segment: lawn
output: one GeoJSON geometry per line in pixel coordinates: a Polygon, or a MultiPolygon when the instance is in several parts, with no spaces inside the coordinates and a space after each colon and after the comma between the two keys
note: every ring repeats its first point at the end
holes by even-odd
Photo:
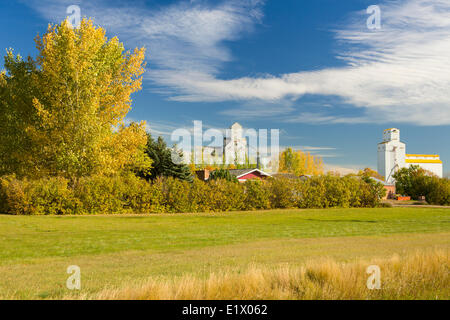
{"type": "Polygon", "coordinates": [[[375,209],[283,210],[213,214],[135,215],[99,216],[14,216],[0,215],[0,298],[57,298],[69,294],[65,286],[67,265],[80,265],[82,276],[82,290],[76,294],[91,294],[110,286],[121,286],[144,280],[150,277],[169,277],[192,274],[206,277],[212,271],[218,271],[224,268],[244,268],[251,264],[265,265],[296,264],[319,257],[329,257],[342,261],[350,261],[361,258],[372,259],[419,250],[438,249],[448,250],[450,242],[450,210],[435,208],[381,208],[375,209]]]}

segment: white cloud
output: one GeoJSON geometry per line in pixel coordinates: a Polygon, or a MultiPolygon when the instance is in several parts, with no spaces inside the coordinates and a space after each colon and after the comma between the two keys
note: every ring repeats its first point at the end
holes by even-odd
{"type": "MultiPolygon", "coordinates": [[[[242,117],[286,115],[281,121],[315,123],[381,123],[394,121],[423,125],[450,125],[450,2],[446,0],[416,0],[390,1],[381,6],[382,30],[371,31],[366,28],[367,15],[364,10],[356,14],[348,26],[336,32],[336,38],[345,48],[338,55],[347,65],[340,68],[328,68],[311,72],[295,72],[278,76],[246,77],[224,80],[219,77],[223,64],[234,59],[224,42],[236,40],[251,30],[262,18],[262,1],[248,0],[244,1],[225,1],[213,5],[204,1],[184,2],[154,10],[139,6],[120,6],[114,1],[84,1],[80,3],[83,15],[92,16],[100,24],[129,43],[146,44],[151,65],[146,77],[158,86],[159,91],[169,95],[170,99],[178,101],[252,101],[239,110],[226,110],[226,115],[239,113],[242,117]],[[337,97],[357,111],[354,117],[340,116],[333,107],[316,114],[313,108],[295,114],[295,108],[284,102],[297,100],[306,94],[337,97]]],[[[64,17],[65,7],[70,1],[44,0],[32,0],[28,2],[50,20],[57,21],[64,17]]]]}
{"type": "Polygon", "coordinates": [[[353,174],[357,174],[360,170],[364,170],[365,166],[359,165],[342,165],[326,164],[325,163],[324,168],[325,173],[332,172],[336,172],[340,174],[341,175],[353,174]]]}

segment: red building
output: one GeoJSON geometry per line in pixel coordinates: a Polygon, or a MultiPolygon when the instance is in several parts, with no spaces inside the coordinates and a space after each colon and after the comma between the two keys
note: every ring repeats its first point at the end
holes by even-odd
{"type": "Polygon", "coordinates": [[[235,176],[239,181],[240,182],[245,182],[246,180],[253,179],[264,179],[270,177],[271,175],[262,171],[262,170],[258,169],[254,168],[256,169],[231,169],[227,171],[229,171],[231,175],[235,176]]]}
{"type": "Polygon", "coordinates": [[[386,191],[386,194],[383,200],[389,199],[393,199],[395,198],[396,188],[394,183],[389,183],[373,177],[371,177],[371,179],[382,184],[383,184],[384,187],[386,191]]]}
{"type": "MultiPolygon", "coordinates": [[[[246,180],[253,179],[264,179],[268,177],[271,177],[271,175],[259,169],[254,168],[256,169],[228,169],[231,175],[237,178],[239,182],[245,182],[246,180]]],[[[204,170],[200,170],[196,171],[196,175],[200,180],[207,181],[209,178],[211,171],[210,171],[206,169],[202,169],[204,170]]]]}

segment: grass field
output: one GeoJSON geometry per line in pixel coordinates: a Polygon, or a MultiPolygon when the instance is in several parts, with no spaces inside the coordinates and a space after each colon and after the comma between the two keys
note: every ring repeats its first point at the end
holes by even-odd
{"type": "MultiPolygon", "coordinates": [[[[435,208],[382,208],[374,209],[284,210],[214,214],[135,215],[105,216],[12,216],[0,215],[0,298],[29,299],[75,297],[105,297],[105,291],[139,286],[148,282],[150,278],[167,281],[184,277],[192,277],[200,281],[207,279],[213,274],[224,272],[231,274],[248,272],[249,267],[264,271],[268,268],[296,268],[319,259],[332,259],[333,263],[344,263],[358,265],[379,259],[388,261],[395,254],[406,257],[418,251],[438,250],[440,256],[448,256],[450,245],[450,210],[435,208]],[[69,265],[80,265],[82,277],[82,291],[69,291],[65,286],[68,275],[65,271],[69,265]]],[[[439,298],[448,298],[448,291],[439,292],[439,298]]],[[[449,288],[448,276],[442,279],[449,288]]],[[[428,292],[426,297],[434,296],[428,292]]]]}

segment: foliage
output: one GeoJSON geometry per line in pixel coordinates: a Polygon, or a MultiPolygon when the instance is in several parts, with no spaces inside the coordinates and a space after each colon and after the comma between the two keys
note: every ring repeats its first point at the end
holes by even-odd
{"type": "Polygon", "coordinates": [[[60,177],[55,177],[45,178],[33,181],[26,179],[19,180],[13,175],[0,178],[2,210],[7,213],[24,215],[61,214],[70,214],[77,213],[79,206],[79,201],[74,196],[73,189],[69,188],[67,179],[60,177]]]}
{"type": "Polygon", "coordinates": [[[283,177],[278,178],[271,178],[269,186],[269,193],[271,206],[275,208],[291,208],[296,207],[299,202],[300,196],[302,194],[301,189],[303,182],[297,179],[291,179],[283,177]]]}
{"type": "Polygon", "coordinates": [[[127,52],[117,38],[107,39],[104,29],[94,26],[91,20],[84,19],[79,28],[74,29],[67,20],[58,25],[50,25],[46,33],[35,38],[38,55],[36,59],[29,57],[25,60],[8,50],[5,61],[6,72],[0,73],[0,173],[5,174],[15,173],[19,176],[37,177],[52,176],[60,176],[72,179],[93,174],[114,174],[120,171],[139,168],[143,170],[149,169],[151,162],[143,153],[146,142],[144,123],[125,126],[124,119],[131,107],[130,95],[140,89],[144,70],[144,49],[135,49],[133,53],[127,52]]]}
{"type": "Polygon", "coordinates": [[[418,165],[413,165],[408,168],[402,168],[396,172],[393,176],[396,182],[396,192],[399,194],[411,196],[414,199],[424,195],[424,189],[426,177],[429,173],[418,165]]]}
{"type": "Polygon", "coordinates": [[[383,181],[386,179],[377,172],[378,171],[373,170],[370,168],[365,168],[365,169],[360,171],[358,174],[358,175],[362,176],[366,176],[376,178],[383,181]]]}
{"type": "Polygon", "coordinates": [[[439,178],[418,166],[412,166],[408,168],[402,168],[393,175],[396,181],[396,187],[397,193],[409,196],[413,199],[417,200],[421,196],[425,196],[427,203],[441,205],[450,205],[450,180],[447,178],[439,178]]]}
{"type": "MultiPolygon", "coordinates": [[[[153,140],[150,134],[147,134],[147,144],[145,150],[145,152],[152,161],[153,165],[149,172],[141,171],[138,172],[138,176],[148,179],[155,179],[158,177],[172,177],[188,181],[192,181],[192,176],[191,169],[186,165],[182,163],[176,164],[172,159],[172,152],[176,152],[176,150],[169,149],[161,136],[155,141],[153,140]]],[[[182,154],[181,152],[178,155],[182,161],[182,154]]]]}
{"type": "Polygon", "coordinates": [[[303,152],[300,150],[294,150],[289,147],[283,151],[280,155],[279,160],[279,172],[284,173],[290,173],[294,174],[298,176],[305,175],[316,175],[323,174],[323,161],[320,157],[312,155],[308,152],[303,152]]]}
{"type": "Polygon", "coordinates": [[[450,180],[447,178],[441,179],[437,177],[429,177],[427,183],[427,187],[425,195],[427,201],[432,204],[446,205],[450,205],[450,180]]]}
{"type": "MultiPolygon", "coordinates": [[[[5,176],[0,179],[0,211],[11,214],[84,214],[169,212],[170,213],[193,212],[221,212],[243,210],[253,210],[277,208],[377,207],[382,196],[379,183],[368,182],[357,176],[343,178],[329,175],[313,177],[305,181],[299,179],[273,178],[265,180],[249,180],[244,183],[238,183],[219,178],[206,182],[195,179],[191,182],[171,177],[161,177],[147,181],[129,172],[112,176],[98,175],[80,178],[74,181],[61,177],[56,177],[37,179],[19,179],[14,176],[5,176]]],[[[442,188],[439,184],[434,188],[442,188]]]]}
{"type": "Polygon", "coordinates": [[[251,210],[270,209],[271,205],[270,200],[270,196],[268,191],[270,190],[268,186],[269,182],[263,180],[252,179],[245,181],[244,186],[245,190],[245,194],[244,209],[247,210],[251,210]]]}
{"type": "MultiPolygon", "coordinates": [[[[372,179],[373,175],[368,175],[371,173],[364,172],[361,178],[367,185],[371,189],[369,193],[371,195],[378,199],[381,199],[385,197],[387,192],[383,184],[372,179]]],[[[371,200],[376,202],[376,200],[375,199],[371,200]]]]}
{"type": "Polygon", "coordinates": [[[209,180],[222,179],[229,181],[236,182],[238,182],[238,179],[229,172],[231,171],[224,169],[217,169],[213,171],[212,171],[209,177],[209,180]]]}

